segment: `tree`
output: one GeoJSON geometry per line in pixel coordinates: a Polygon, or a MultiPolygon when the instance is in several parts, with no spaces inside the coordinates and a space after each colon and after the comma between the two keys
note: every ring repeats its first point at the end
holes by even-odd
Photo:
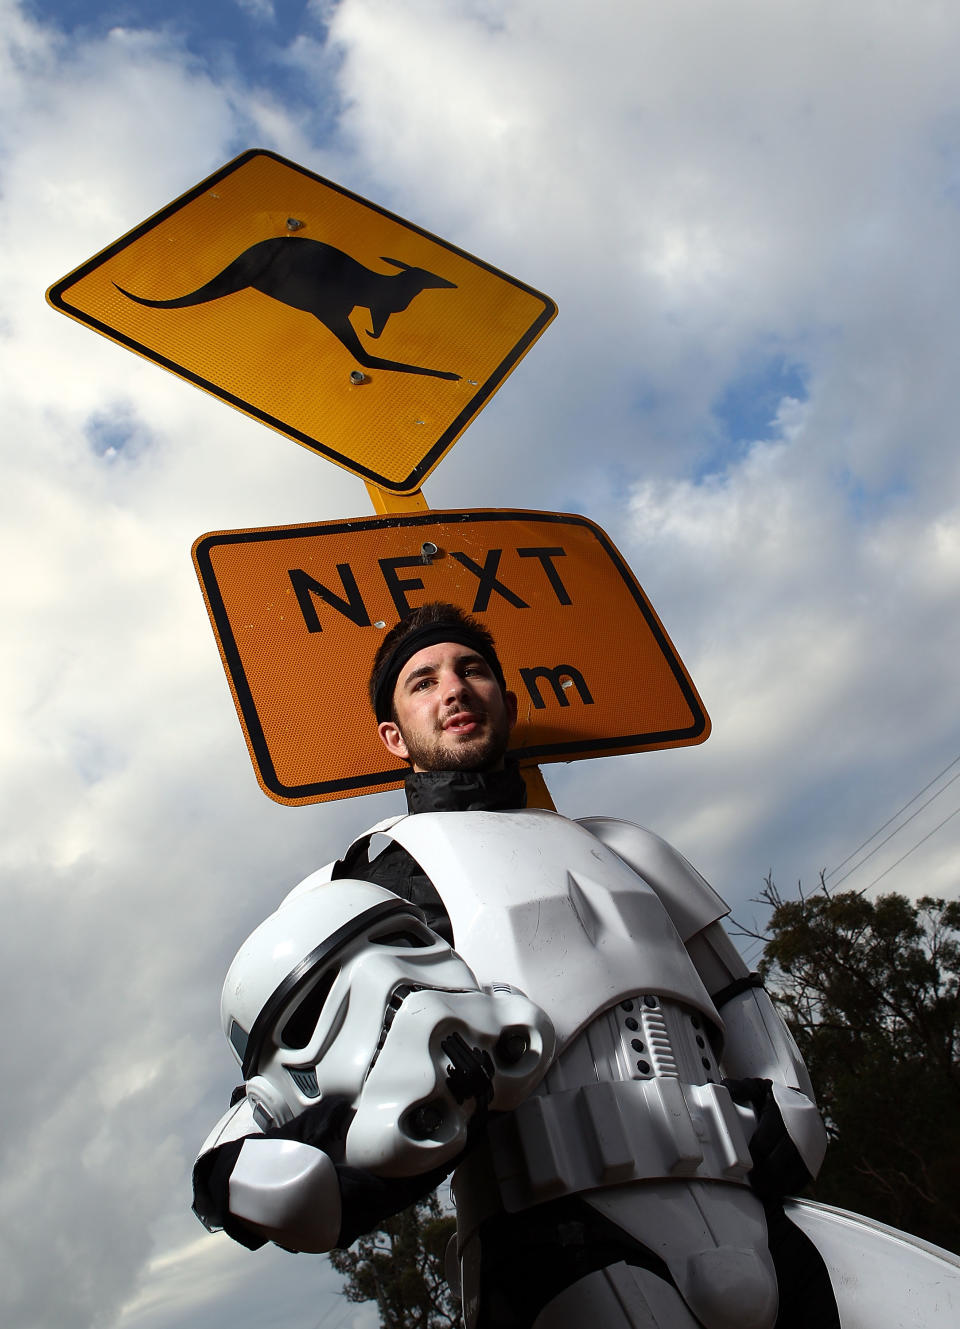
{"type": "Polygon", "coordinates": [[[915,902],[895,893],[870,900],[855,892],[831,893],[823,880],[815,893],[786,901],[769,877],[762,898],[772,907],[761,970],[809,1068],[832,1143],[814,1191],[815,1198],[877,1218],[955,1251],[960,1245],[960,903],[925,897],[915,902]]]}
{"type": "Polygon", "coordinates": [[[443,1211],[436,1194],[432,1194],[385,1222],[380,1228],[355,1242],[350,1249],[332,1251],[330,1258],[333,1267],[345,1277],[345,1294],[350,1301],[376,1300],[383,1329],[453,1329],[461,1323],[460,1309],[449,1288],[444,1273],[444,1260],[447,1244],[456,1227],[456,1219],[443,1211]]]}

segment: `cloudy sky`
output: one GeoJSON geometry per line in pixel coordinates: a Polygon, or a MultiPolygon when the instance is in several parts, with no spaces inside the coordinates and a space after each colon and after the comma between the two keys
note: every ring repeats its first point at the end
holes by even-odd
{"type": "Polygon", "coordinates": [[[206,0],[0,0],[0,286],[3,588],[3,975],[7,1080],[0,1194],[0,1311],[18,1329],[369,1326],[370,1311],[345,1304],[322,1261],[270,1251],[252,1255],[205,1234],[188,1212],[189,1166],[235,1079],[216,1013],[222,976],[240,940],[296,881],[335,855],[353,833],[399,808],[396,794],[293,809],[268,801],[253,776],[188,554],[202,532],[367,514],[371,504],[360,481],[49,309],[47,286],[249,146],[273,149],[551,294],[561,314],[424,488],[431,507],[512,506],[584,513],[603,526],[630,561],[693,675],[714,724],[704,746],[546,769],[560,811],[630,816],[670,837],[746,918],[768,870],[786,891],[828,869],[854,887],[958,894],[960,731],[957,702],[960,568],[960,84],[960,12],[950,0],[672,0],[206,0]]]}

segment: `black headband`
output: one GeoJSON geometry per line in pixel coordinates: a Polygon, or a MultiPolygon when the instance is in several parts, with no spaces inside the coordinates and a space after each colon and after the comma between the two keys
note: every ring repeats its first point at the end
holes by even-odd
{"type": "Polygon", "coordinates": [[[428,646],[446,642],[454,642],[469,647],[484,659],[490,667],[501,690],[506,692],[506,684],[502,668],[494,649],[468,627],[451,622],[430,624],[414,629],[402,638],[381,664],[373,688],[373,705],[378,722],[391,719],[394,690],[401,671],[410,658],[428,646]]]}

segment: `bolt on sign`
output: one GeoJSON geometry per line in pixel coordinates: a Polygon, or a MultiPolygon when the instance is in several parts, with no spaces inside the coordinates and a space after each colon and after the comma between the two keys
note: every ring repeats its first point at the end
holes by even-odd
{"type": "Polygon", "coordinates": [[[638,582],[604,531],[583,516],[512,510],[436,511],[207,534],[193,544],[194,561],[258,779],[267,795],[287,805],[322,801],[397,787],[406,769],[381,746],[366,689],[374,654],[385,633],[408,611],[430,600],[447,600],[476,615],[494,633],[509,688],[518,695],[519,720],[510,746],[523,765],[697,744],[707,738],[711,724],[690,678],[638,582]]]}
{"type": "Polygon", "coordinates": [[[240,156],[51,287],[46,296],[52,306],[178,375],[389,492],[415,492],[557,313],[550,298],[412,224],[275,154],[253,149],[240,156]]]}

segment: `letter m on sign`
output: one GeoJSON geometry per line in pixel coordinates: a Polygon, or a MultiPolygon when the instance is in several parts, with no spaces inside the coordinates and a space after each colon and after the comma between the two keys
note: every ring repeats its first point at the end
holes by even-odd
{"type": "Polygon", "coordinates": [[[565,707],[570,704],[567,692],[571,686],[576,686],[581,700],[585,704],[593,704],[593,699],[582,673],[573,666],[563,664],[552,668],[544,667],[522,668],[519,671],[535,708],[544,710],[547,704],[542,697],[537,681],[543,679],[549,681],[558,704],[565,707]]]}

